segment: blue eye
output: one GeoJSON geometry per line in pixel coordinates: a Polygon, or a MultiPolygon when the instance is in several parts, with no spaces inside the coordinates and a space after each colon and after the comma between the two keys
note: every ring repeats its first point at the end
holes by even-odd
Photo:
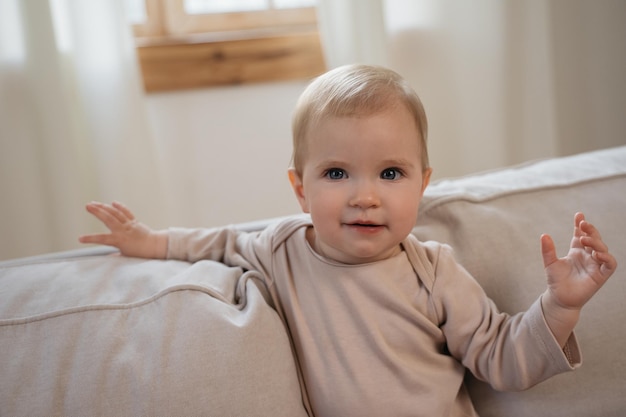
{"type": "Polygon", "coordinates": [[[329,179],[334,180],[338,180],[346,178],[347,176],[346,172],[344,170],[336,168],[330,168],[332,169],[328,169],[325,173],[325,176],[329,179]]]}
{"type": "Polygon", "coordinates": [[[395,168],[390,168],[383,170],[380,175],[381,179],[386,180],[395,180],[401,177],[402,173],[399,169],[395,168]]]}

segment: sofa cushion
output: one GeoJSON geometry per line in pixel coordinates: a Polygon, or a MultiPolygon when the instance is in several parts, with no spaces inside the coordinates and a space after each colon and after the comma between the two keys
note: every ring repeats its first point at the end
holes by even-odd
{"type": "Polygon", "coordinates": [[[282,323],[264,297],[264,291],[254,274],[208,261],[191,264],[175,261],[142,260],[109,255],[50,260],[5,263],[0,269],[0,414],[9,416],[60,415],[187,415],[220,416],[230,415],[305,416],[291,348],[282,323]]]}
{"type": "Polygon", "coordinates": [[[560,256],[566,253],[572,236],[575,211],[583,211],[588,220],[596,225],[621,266],[610,280],[585,307],[576,331],[583,352],[583,366],[576,371],[557,376],[522,393],[497,393],[484,384],[468,376],[469,386],[476,408],[481,416],[533,417],[540,416],[623,416],[626,411],[624,388],[626,369],[626,355],[623,347],[626,342],[626,309],[623,304],[626,289],[626,146],[569,157],[547,160],[459,179],[439,181],[427,189],[421,206],[415,233],[421,240],[435,240],[451,244],[459,261],[474,275],[501,310],[512,314],[526,309],[546,288],[539,238],[542,233],[550,233],[554,239],[560,256]]]}

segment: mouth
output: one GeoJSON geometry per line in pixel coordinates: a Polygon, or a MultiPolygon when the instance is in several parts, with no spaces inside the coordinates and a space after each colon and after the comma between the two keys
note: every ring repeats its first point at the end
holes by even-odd
{"type": "Polygon", "coordinates": [[[353,229],[366,232],[373,232],[379,230],[385,226],[382,225],[367,221],[356,221],[354,222],[346,223],[345,225],[352,229],[353,229]]]}

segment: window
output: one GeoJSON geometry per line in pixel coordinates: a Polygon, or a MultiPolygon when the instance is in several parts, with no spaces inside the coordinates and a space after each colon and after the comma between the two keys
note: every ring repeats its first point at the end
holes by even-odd
{"type": "Polygon", "coordinates": [[[313,77],[323,72],[325,68],[317,26],[315,0],[125,0],[127,14],[133,25],[145,88],[148,92],[219,85],[281,80],[313,77]]]}

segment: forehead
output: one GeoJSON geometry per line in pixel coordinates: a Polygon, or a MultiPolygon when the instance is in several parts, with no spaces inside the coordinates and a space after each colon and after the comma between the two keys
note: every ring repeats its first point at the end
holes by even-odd
{"type": "Polygon", "coordinates": [[[397,159],[410,160],[419,163],[421,157],[420,134],[414,119],[409,111],[403,106],[394,108],[368,115],[356,116],[334,116],[321,119],[310,131],[307,138],[307,150],[305,156],[305,163],[309,161],[317,164],[325,160],[339,159],[361,163],[371,164],[388,159],[399,160],[397,159]]]}

